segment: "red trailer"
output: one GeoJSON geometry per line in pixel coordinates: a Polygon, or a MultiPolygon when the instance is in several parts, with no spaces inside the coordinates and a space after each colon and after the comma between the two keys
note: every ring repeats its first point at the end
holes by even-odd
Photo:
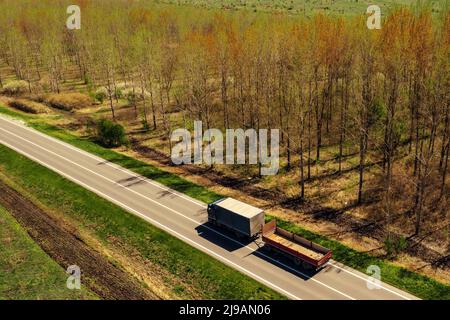
{"type": "Polygon", "coordinates": [[[262,240],[267,248],[268,249],[272,249],[285,255],[293,260],[296,265],[301,265],[305,268],[318,270],[328,262],[332,256],[332,251],[286,230],[280,228],[276,226],[276,220],[273,220],[264,225],[262,233],[262,240]]]}

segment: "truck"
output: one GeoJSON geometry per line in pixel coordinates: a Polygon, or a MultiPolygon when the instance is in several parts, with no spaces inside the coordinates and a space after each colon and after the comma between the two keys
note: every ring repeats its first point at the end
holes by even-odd
{"type": "Polygon", "coordinates": [[[207,210],[208,216],[208,222],[213,225],[227,229],[232,232],[239,238],[246,238],[250,239],[255,238],[261,233],[264,222],[264,210],[252,206],[232,198],[224,198],[208,204],[207,210]]]}
{"type": "Polygon", "coordinates": [[[281,228],[277,227],[275,218],[263,226],[262,233],[262,240],[264,243],[264,247],[269,250],[273,250],[284,255],[294,261],[295,264],[301,266],[306,269],[315,269],[316,271],[323,267],[332,257],[332,251],[322,246],[281,228]]]}

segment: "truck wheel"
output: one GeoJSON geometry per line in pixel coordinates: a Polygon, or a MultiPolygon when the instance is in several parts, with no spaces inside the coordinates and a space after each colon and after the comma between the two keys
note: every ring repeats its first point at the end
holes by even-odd
{"type": "Polygon", "coordinates": [[[303,266],[303,262],[299,259],[294,259],[294,264],[297,266],[303,266]]]}

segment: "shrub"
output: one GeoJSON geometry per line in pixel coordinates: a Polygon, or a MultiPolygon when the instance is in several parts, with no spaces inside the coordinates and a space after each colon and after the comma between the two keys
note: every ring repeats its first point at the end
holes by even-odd
{"type": "Polygon", "coordinates": [[[59,94],[52,94],[46,99],[46,103],[52,107],[63,110],[67,111],[71,111],[75,109],[80,109],[84,107],[92,105],[92,100],[88,95],[80,93],[61,93],[59,94]]]}
{"type": "Polygon", "coordinates": [[[43,105],[39,103],[23,99],[17,99],[9,102],[8,105],[13,108],[17,109],[24,112],[33,114],[48,113],[48,112],[47,108],[43,105]]]}
{"type": "Polygon", "coordinates": [[[11,81],[4,85],[3,90],[2,88],[2,93],[8,95],[19,95],[25,93],[29,90],[29,86],[27,82],[23,80],[13,80],[15,81],[11,81]]]}
{"type": "Polygon", "coordinates": [[[121,88],[116,88],[114,92],[114,98],[117,99],[122,99],[124,96],[121,88]]]}
{"type": "Polygon", "coordinates": [[[84,79],[84,83],[86,84],[88,91],[92,91],[94,86],[92,81],[88,76],[84,76],[83,79],[84,79]]]}
{"type": "Polygon", "coordinates": [[[141,122],[143,130],[147,132],[150,130],[150,127],[148,122],[143,116],[141,122]]]}
{"type": "Polygon", "coordinates": [[[119,124],[115,123],[110,120],[106,119],[102,119],[97,122],[97,139],[100,144],[106,147],[117,147],[122,145],[127,142],[125,131],[123,127],[119,124]]]}
{"type": "Polygon", "coordinates": [[[381,98],[377,97],[376,97],[370,107],[368,111],[369,112],[368,116],[368,120],[370,124],[370,125],[374,125],[378,123],[378,122],[386,117],[386,107],[381,98]]]}
{"type": "Polygon", "coordinates": [[[407,245],[407,243],[406,238],[402,236],[398,237],[397,236],[389,235],[384,241],[384,247],[388,257],[393,257],[397,255],[402,251],[406,249],[407,245]]]}
{"type": "Polygon", "coordinates": [[[104,87],[100,87],[102,88],[99,88],[95,91],[94,96],[95,100],[96,100],[101,103],[106,99],[108,95],[107,91],[104,87]]]}

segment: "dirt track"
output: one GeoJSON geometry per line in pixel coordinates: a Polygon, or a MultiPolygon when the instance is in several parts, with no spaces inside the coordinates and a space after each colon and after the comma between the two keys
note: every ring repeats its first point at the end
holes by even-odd
{"type": "Polygon", "coordinates": [[[45,212],[2,181],[0,181],[0,204],[6,208],[27,231],[43,250],[65,269],[71,265],[78,265],[81,270],[81,283],[104,299],[113,300],[125,300],[158,299],[158,297],[142,287],[134,277],[110,263],[107,259],[91,248],[79,238],[74,230],[69,231],[61,222],[57,221],[45,212]]]}

